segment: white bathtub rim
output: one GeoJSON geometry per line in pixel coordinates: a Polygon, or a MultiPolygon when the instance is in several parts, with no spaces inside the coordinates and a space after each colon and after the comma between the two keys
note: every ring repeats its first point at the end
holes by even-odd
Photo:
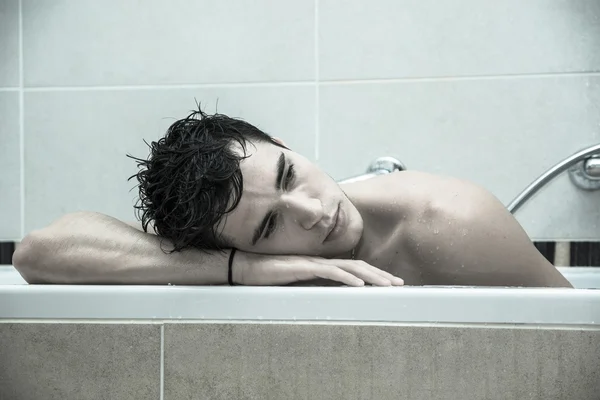
{"type": "MultiPolygon", "coordinates": [[[[27,285],[15,269],[11,267],[0,267],[0,320],[71,320],[188,321],[321,322],[384,323],[483,324],[527,324],[553,326],[600,326],[600,290],[531,288],[405,287],[388,288],[366,287],[361,288],[339,287],[268,287],[100,285],[27,285]],[[3,278],[8,284],[2,285],[3,278]]],[[[599,287],[600,268],[558,268],[566,276],[581,287],[599,287]]]]}
{"type": "Polygon", "coordinates": [[[434,323],[583,325],[600,325],[600,290],[579,289],[426,287],[377,288],[323,287],[196,287],[174,286],[106,286],[46,285],[0,285],[0,319],[109,319],[132,320],[172,320],[327,321],[434,323]]]}

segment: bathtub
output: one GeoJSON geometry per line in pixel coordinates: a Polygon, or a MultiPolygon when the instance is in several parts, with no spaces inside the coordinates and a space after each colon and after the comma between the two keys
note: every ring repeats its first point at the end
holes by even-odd
{"type": "Polygon", "coordinates": [[[577,289],[436,287],[399,287],[389,288],[367,287],[360,288],[344,287],[237,287],[80,285],[28,285],[12,266],[0,267],[0,319],[103,319],[152,320],[157,319],[271,321],[350,321],[383,322],[519,324],[600,325],[600,289],[600,274],[600,268],[569,267],[558,269],[577,289]]]}
{"type": "Polygon", "coordinates": [[[348,287],[244,287],[27,285],[13,267],[0,267],[0,399],[154,399],[158,400],[195,399],[341,399],[345,400],[428,399],[598,399],[600,388],[600,289],[600,268],[564,268],[560,270],[578,289],[481,288],[449,287],[352,288],[348,287]]]}

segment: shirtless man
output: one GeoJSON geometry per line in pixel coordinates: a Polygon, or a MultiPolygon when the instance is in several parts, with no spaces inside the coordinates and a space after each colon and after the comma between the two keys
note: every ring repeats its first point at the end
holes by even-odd
{"type": "Polygon", "coordinates": [[[228,262],[233,261],[233,282],[246,285],[279,285],[320,279],[355,286],[372,285],[446,285],[572,287],[568,281],[536,249],[520,225],[499,201],[486,190],[463,180],[411,171],[398,172],[341,186],[306,158],[288,149],[280,140],[272,138],[248,123],[219,114],[209,116],[200,111],[172,124],[164,138],[152,144],[148,160],[138,159],[140,199],[137,207],[143,227],[136,229],[107,215],[85,212],[66,215],[47,227],[29,234],[16,251],[13,263],[27,281],[33,283],[212,284],[228,283],[228,262]],[[151,226],[157,235],[145,233],[151,226]],[[238,249],[232,260],[231,248],[238,249]]]}

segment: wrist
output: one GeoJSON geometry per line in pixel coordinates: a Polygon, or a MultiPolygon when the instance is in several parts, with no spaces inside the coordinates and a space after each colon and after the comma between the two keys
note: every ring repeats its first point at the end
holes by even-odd
{"type": "Polygon", "coordinates": [[[250,262],[249,257],[249,253],[243,252],[245,251],[236,250],[232,260],[231,271],[232,283],[238,285],[244,285],[244,273],[250,262]]]}

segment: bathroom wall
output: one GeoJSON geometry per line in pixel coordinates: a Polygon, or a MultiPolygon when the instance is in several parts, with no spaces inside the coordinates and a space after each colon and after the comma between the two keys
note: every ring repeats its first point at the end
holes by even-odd
{"type": "MultiPolygon", "coordinates": [[[[369,162],[382,154],[398,157],[408,168],[470,179],[488,188],[506,204],[543,171],[573,152],[600,141],[600,3],[596,0],[550,1],[546,0],[487,2],[472,0],[437,1],[429,0],[284,0],[163,1],[3,0],[0,9],[0,241],[18,241],[27,231],[44,226],[63,213],[83,209],[97,210],[126,220],[134,220],[135,182],[126,179],[136,172],[135,164],[125,155],[147,156],[144,140],[157,140],[173,120],[186,115],[199,102],[209,111],[217,110],[230,116],[242,117],[283,140],[338,179],[363,172],[369,162]]],[[[573,187],[567,176],[560,177],[516,215],[532,238],[541,241],[597,241],[600,237],[600,192],[585,193],[573,187]]]]}

